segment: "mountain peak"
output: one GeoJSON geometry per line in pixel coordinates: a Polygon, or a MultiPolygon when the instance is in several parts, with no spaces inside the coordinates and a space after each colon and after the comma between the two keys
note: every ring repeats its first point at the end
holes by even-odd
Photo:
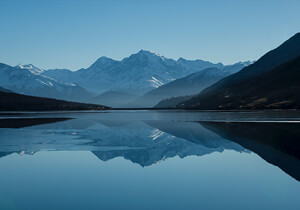
{"type": "Polygon", "coordinates": [[[148,50],[145,50],[141,49],[141,50],[134,54],[132,55],[137,55],[141,56],[142,54],[142,56],[151,57],[163,57],[158,54],[153,52],[152,52],[148,50]]]}
{"type": "Polygon", "coordinates": [[[164,57],[156,53],[152,52],[148,50],[140,49],[142,50],[140,50],[136,53],[132,55],[134,56],[138,56],[153,57],[158,57],[162,58],[164,57]]]}
{"type": "Polygon", "coordinates": [[[91,68],[103,68],[113,64],[117,62],[118,61],[114,60],[111,58],[104,56],[102,56],[96,60],[90,67],[91,68]]]}
{"type": "Polygon", "coordinates": [[[154,55],[158,56],[158,55],[152,52],[147,50],[141,49],[142,50],[138,51],[139,52],[135,54],[151,55],[154,55]]]}
{"type": "Polygon", "coordinates": [[[103,63],[105,63],[115,61],[113,59],[105,56],[100,56],[102,57],[98,58],[96,62],[103,63]]]}
{"type": "Polygon", "coordinates": [[[128,63],[126,62],[133,63],[143,65],[147,65],[149,63],[159,63],[160,61],[165,59],[165,58],[157,54],[150,51],[144,50],[143,49],[137,52],[138,53],[133,54],[128,57],[123,59],[122,61],[128,63]]]}

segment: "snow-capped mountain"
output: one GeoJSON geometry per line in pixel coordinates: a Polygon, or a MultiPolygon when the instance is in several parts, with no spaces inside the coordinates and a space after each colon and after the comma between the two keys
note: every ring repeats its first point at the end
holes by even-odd
{"type": "MultiPolygon", "coordinates": [[[[102,99],[102,94],[107,93],[124,93],[123,95],[117,94],[110,94],[108,98],[112,101],[122,100],[119,104],[128,104],[129,100],[128,95],[136,96],[134,99],[175,80],[208,68],[213,68],[224,69],[227,67],[221,63],[213,63],[201,60],[188,60],[181,58],[176,60],[167,58],[145,50],[142,50],[121,60],[116,60],[103,56],[96,60],[91,66],[74,71],[66,69],[57,69],[45,70],[30,64],[12,67],[4,64],[0,66],[0,86],[18,93],[36,96],[48,97],[85,102],[95,102],[96,97],[102,99]]],[[[105,104],[105,101],[99,101],[100,104],[105,104]]],[[[114,104],[108,103],[109,105],[114,106],[114,104]]]]}
{"type": "Polygon", "coordinates": [[[177,79],[148,92],[142,96],[131,102],[128,106],[133,107],[152,107],[157,104],[162,100],[175,97],[193,95],[201,92],[203,89],[228,76],[239,71],[249,64],[248,62],[240,62],[232,65],[224,66],[220,65],[220,68],[214,67],[206,68],[194,73],[188,75],[182,78],[177,79]]]}
{"type": "Polygon", "coordinates": [[[30,64],[28,65],[21,65],[14,67],[4,64],[0,64],[0,86],[6,89],[8,89],[16,93],[35,96],[54,98],[67,100],[82,101],[92,96],[91,94],[83,88],[75,84],[71,83],[70,84],[59,82],[56,80],[46,76],[42,75],[43,70],[36,67],[30,64]]]}
{"type": "Polygon", "coordinates": [[[32,64],[25,64],[23,65],[17,65],[16,68],[21,69],[27,70],[31,72],[33,74],[39,75],[40,74],[44,72],[44,70],[35,66],[32,64]]]}
{"type": "Polygon", "coordinates": [[[94,63],[90,67],[73,72],[66,70],[50,70],[43,72],[43,74],[61,81],[66,82],[76,83],[85,88],[96,93],[100,94],[107,91],[120,91],[134,94],[141,95],[148,91],[152,90],[174,80],[208,67],[223,67],[224,65],[219,63],[215,64],[207,61],[197,60],[191,61],[181,58],[177,60],[167,58],[145,50],[140,50],[140,51],[125,58],[120,61],[105,57],[101,57],[94,63]]]}

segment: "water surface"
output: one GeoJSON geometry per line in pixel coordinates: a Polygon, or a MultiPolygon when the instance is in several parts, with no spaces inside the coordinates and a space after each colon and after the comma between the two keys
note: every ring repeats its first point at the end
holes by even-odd
{"type": "Polygon", "coordinates": [[[168,111],[111,111],[91,113],[34,113],[18,115],[1,115],[0,127],[0,209],[39,209],[175,209],[256,209],[278,209],[295,210],[299,208],[300,176],[300,114],[296,112],[247,112],[231,113],[168,111]]]}

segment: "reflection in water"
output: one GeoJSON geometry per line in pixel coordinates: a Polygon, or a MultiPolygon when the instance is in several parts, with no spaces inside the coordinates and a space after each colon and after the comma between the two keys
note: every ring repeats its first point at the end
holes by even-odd
{"type": "Polygon", "coordinates": [[[181,158],[189,156],[200,156],[216,152],[222,152],[225,150],[232,150],[240,152],[254,152],[270,163],[279,167],[287,173],[298,180],[300,180],[300,146],[300,124],[296,123],[255,123],[237,122],[233,123],[217,122],[197,122],[175,121],[169,120],[165,117],[161,120],[137,120],[86,118],[70,119],[69,117],[59,118],[4,119],[0,120],[1,129],[0,138],[0,158],[14,152],[32,154],[38,151],[60,150],[67,151],[90,151],[100,159],[104,161],[107,161],[117,157],[121,157],[143,166],[149,166],[166,159],[177,156],[181,158]],[[5,128],[20,128],[18,129],[3,129],[5,128]]]}
{"type": "Polygon", "coordinates": [[[197,123],[170,123],[170,121],[121,121],[73,119],[71,120],[45,125],[41,125],[23,129],[6,129],[1,132],[0,151],[10,152],[23,151],[28,154],[33,154],[37,151],[44,150],[84,150],[91,151],[101,160],[106,161],[118,157],[123,157],[142,166],[149,166],[162,160],[172,157],[178,156],[182,158],[193,155],[200,156],[214,152],[221,152],[227,149],[239,151],[246,151],[242,147],[235,143],[219,137],[212,132],[204,128],[197,123]],[[161,127],[171,129],[166,131],[161,127]]]}
{"type": "MultiPolygon", "coordinates": [[[[1,172],[0,209],[37,210],[68,209],[76,210],[91,209],[129,209],[136,210],[149,209],[196,210],[201,209],[262,210],[269,209],[280,210],[284,209],[297,210],[299,205],[299,151],[300,123],[250,123],[245,122],[255,118],[255,113],[222,113],[142,112],[122,112],[120,113],[91,113],[77,114],[73,113],[55,114],[35,114],[29,119],[2,119],[0,131],[0,166],[1,172]],[[241,118],[243,122],[207,122],[212,118],[227,121],[241,118]]],[[[258,113],[259,118],[268,121],[273,117],[269,114],[258,113]]],[[[276,114],[273,119],[285,118],[289,115],[276,114]]]]}
{"type": "Polygon", "coordinates": [[[235,142],[254,152],[270,163],[279,167],[287,173],[299,181],[300,181],[300,123],[249,123],[245,122],[239,123],[231,123],[209,122],[201,122],[200,124],[225,138],[235,142]]]}
{"type": "Polygon", "coordinates": [[[68,120],[70,118],[10,118],[6,119],[0,119],[0,128],[19,128],[31,126],[43,124],[54,123],[56,122],[68,120]]]}

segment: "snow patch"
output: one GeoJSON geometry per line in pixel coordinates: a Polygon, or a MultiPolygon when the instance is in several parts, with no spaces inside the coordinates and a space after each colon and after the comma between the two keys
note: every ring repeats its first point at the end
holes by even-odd
{"type": "Polygon", "coordinates": [[[163,85],[164,85],[164,83],[153,76],[152,76],[150,80],[148,80],[151,84],[153,87],[157,88],[163,85]]]}

